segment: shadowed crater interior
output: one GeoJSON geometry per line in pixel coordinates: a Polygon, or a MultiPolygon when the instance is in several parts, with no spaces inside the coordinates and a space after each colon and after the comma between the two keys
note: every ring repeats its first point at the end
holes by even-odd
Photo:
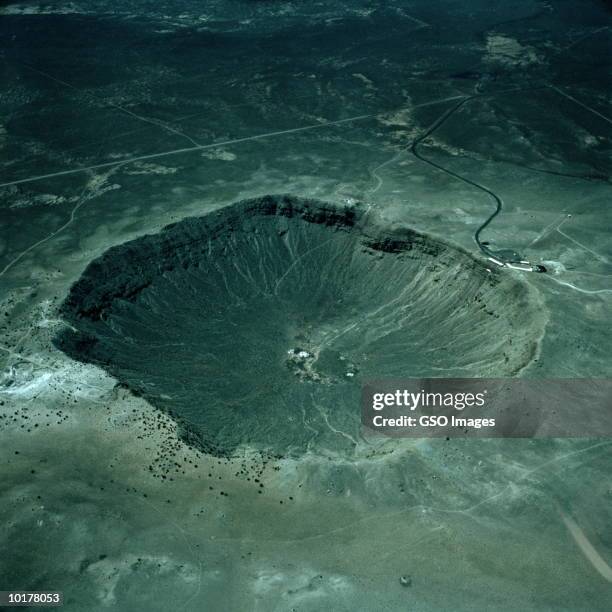
{"type": "Polygon", "coordinates": [[[71,325],[55,339],[58,346],[75,359],[99,365],[152,404],[172,414],[180,424],[184,439],[210,453],[229,454],[240,445],[250,445],[284,455],[314,452],[350,452],[360,434],[360,385],[364,379],[382,377],[449,377],[512,376],[533,358],[544,322],[538,300],[527,285],[487,267],[462,250],[405,227],[390,227],[355,208],[339,208],[320,202],[285,196],[269,196],[239,203],[199,218],[190,218],[111,249],[89,265],[62,305],[62,317],[71,325]]]}

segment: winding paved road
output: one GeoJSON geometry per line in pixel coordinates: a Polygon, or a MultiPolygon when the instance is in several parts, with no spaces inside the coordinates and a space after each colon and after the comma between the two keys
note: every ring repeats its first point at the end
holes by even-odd
{"type": "Polygon", "coordinates": [[[480,250],[488,257],[494,257],[503,261],[509,261],[495,254],[482,243],[480,238],[481,233],[502,210],[503,203],[500,197],[491,190],[484,186],[476,182],[450,170],[423,156],[418,152],[418,146],[427,138],[431,135],[449,119],[452,115],[468,102],[476,98],[485,97],[481,95],[468,95],[442,115],[420,136],[412,142],[410,149],[414,156],[423,162],[459,180],[484,192],[494,200],[496,206],[495,209],[477,229],[474,235],[474,238],[480,250]]]}

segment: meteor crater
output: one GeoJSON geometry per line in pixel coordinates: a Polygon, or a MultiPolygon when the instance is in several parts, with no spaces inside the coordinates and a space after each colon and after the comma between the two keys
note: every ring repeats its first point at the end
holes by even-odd
{"type": "Polygon", "coordinates": [[[214,455],[229,455],[244,444],[289,457],[309,452],[352,454],[360,434],[360,385],[367,378],[514,376],[533,359],[545,320],[535,290],[506,272],[491,270],[461,249],[407,227],[392,226],[356,207],[341,207],[291,196],[267,196],[238,203],[201,217],[185,219],[158,232],[111,248],[90,264],[71,289],[60,311],[68,325],[54,342],[73,359],[99,365],[154,406],[171,414],[179,424],[184,440],[214,455]]]}

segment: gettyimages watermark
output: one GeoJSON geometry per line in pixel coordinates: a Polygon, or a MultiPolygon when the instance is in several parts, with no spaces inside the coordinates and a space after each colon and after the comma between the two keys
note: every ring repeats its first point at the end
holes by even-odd
{"type": "Polygon", "coordinates": [[[419,438],[436,437],[468,438],[477,437],[516,437],[521,438],[544,437],[612,437],[612,380],[604,379],[437,379],[386,379],[367,381],[362,388],[362,423],[366,434],[419,438]]]}

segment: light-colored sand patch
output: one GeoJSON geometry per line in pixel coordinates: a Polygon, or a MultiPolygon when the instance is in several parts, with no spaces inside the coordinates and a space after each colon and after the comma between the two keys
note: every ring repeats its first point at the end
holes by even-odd
{"type": "Polygon", "coordinates": [[[129,578],[135,572],[141,571],[151,578],[164,576],[172,574],[187,584],[196,584],[199,579],[199,568],[185,562],[180,563],[164,555],[148,555],[138,556],[134,554],[128,554],[120,558],[105,558],[91,564],[86,571],[92,576],[99,590],[97,594],[98,598],[103,605],[111,605],[117,602],[115,592],[118,585],[123,578],[129,578]]]}
{"type": "Polygon", "coordinates": [[[360,81],[364,84],[365,84],[368,89],[375,89],[374,83],[364,75],[361,73],[352,73],[351,77],[352,76],[360,81]]]}
{"type": "Polygon", "coordinates": [[[30,198],[20,198],[14,201],[10,206],[11,209],[26,208],[38,206],[53,206],[60,205],[69,200],[63,196],[52,194],[40,194],[30,198]]]}
{"type": "Polygon", "coordinates": [[[406,127],[414,125],[414,119],[410,108],[403,108],[398,110],[378,117],[378,121],[384,125],[389,126],[402,126],[406,127]]]}
{"type": "Polygon", "coordinates": [[[57,5],[50,3],[16,4],[10,4],[4,8],[0,8],[0,15],[57,15],[80,14],[87,14],[89,11],[75,3],[70,2],[57,5]]]}
{"type": "Polygon", "coordinates": [[[125,173],[129,175],[167,175],[174,174],[178,171],[176,167],[170,167],[152,163],[140,162],[135,162],[130,169],[125,170],[125,173]]]}
{"type": "Polygon", "coordinates": [[[213,160],[229,161],[233,161],[237,158],[236,154],[226,150],[220,148],[216,149],[213,149],[201,152],[202,157],[213,160]]]}
{"type": "Polygon", "coordinates": [[[499,65],[505,67],[523,67],[531,65],[543,63],[543,59],[534,47],[527,45],[523,45],[513,38],[498,34],[489,34],[487,38],[486,51],[484,59],[487,63],[499,65]]]}

